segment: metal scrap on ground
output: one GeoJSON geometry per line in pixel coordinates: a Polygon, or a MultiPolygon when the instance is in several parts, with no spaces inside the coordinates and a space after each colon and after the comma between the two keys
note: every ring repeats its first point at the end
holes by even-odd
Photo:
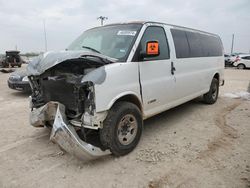
{"type": "Polygon", "coordinates": [[[15,69],[1,69],[0,72],[5,73],[11,73],[15,71],[15,69]]]}

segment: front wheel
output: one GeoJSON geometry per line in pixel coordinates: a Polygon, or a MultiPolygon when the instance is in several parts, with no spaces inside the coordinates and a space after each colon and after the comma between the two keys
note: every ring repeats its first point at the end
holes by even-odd
{"type": "Polygon", "coordinates": [[[207,104],[213,104],[217,101],[219,90],[219,81],[215,78],[214,77],[211,83],[210,88],[210,89],[207,93],[203,95],[203,101],[207,104]]]}
{"type": "Polygon", "coordinates": [[[100,131],[100,139],[104,149],[110,149],[114,155],[119,156],[125,155],[132,151],[137,145],[139,141],[141,136],[143,123],[142,118],[141,112],[137,106],[131,103],[127,102],[117,102],[110,110],[103,124],[103,128],[100,131]]]}
{"type": "Polygon", "coordinates": [[[236,68],[241,69],[245,69],[245,65],[244,64],[240,64],[236,66],[238,67],[236,68]]]}

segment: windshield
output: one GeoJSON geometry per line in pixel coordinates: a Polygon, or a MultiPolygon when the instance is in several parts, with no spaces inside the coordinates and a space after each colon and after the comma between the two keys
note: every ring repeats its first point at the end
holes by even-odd
{"type": "Polygon", "coordinates": [[[81,50],[85,49],[99,53],[100,53],[107,56],[118,59],[120,61],[126,61],[127,58],[134,42],[137,36],[142,25],[140,24],[123,24],[119,25],[113,25],[95,28],[86,31],[73,42],[67,49],[68,50],[81,50]]]}

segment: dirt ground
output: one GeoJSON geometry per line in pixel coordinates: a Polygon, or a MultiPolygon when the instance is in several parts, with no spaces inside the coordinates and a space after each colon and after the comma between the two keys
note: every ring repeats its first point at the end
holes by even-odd
{"type": "Polygon", "coordinates": [[[145,123],[144,131],[140,142],[136,149],[131,153],[123,157],[117,158],[111,155],[98,160],[85,163],[61,151],[57,145],[49,142],[49,130],[45,128],[34,128],[29,125],[28,118],[29,113],[28,100],[28,95],[9,89],[6,83],[9,74],[0,73],[0,187],[85,187],[109,187],[147,187],[151,188],[164,187],[171,187],[181,188],[185,187],[224,188],[233,188],[250,187],[250,101],[239,98],[235,99],[225,97],[224,94],[229,92],[246,91],[249,86],[250,78],[250,70],[243,70],[225,69],[225,76],[226,84],[221,89],[219,98],[217,103],[213,105],[205,105],[197,99],[149,119],[145,123]]]}

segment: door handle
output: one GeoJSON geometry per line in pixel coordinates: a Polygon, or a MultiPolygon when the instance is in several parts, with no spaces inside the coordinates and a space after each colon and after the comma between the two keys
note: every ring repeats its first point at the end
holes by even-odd
{"type": "Polygon", "coordinates": [[[176,71],[176,67],[175,69],[174,64],[171,60],[171,74],[174,75],[174,71],[176,71]]]}

